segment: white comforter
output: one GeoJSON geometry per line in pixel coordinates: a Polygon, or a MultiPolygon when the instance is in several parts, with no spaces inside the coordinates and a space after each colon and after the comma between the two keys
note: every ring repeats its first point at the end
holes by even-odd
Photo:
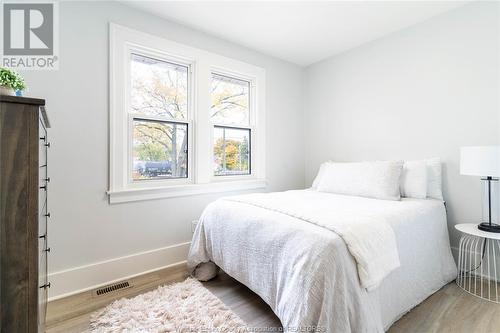
{"type": "Polygon", "coordinates": [[[229,200],[245,203],[275,211],[318,225],[334,232],[342,238],[346,244],[350,253],[356,260],[361,286],[370,290],[376,288],[389,273],[400,266],[399,258],[394,233],[388,222],[392,219],[400,219],[398,214],[387,214],[386,206],[377,200],[364,200],[362,206],[354,204],[351,196],[338,196],[333,201],[330,195],[315,191],[286,191],[288,192],[261,193],[225,198],[229,200]]]}
{"type": "MultiPolygon", "coordinates": [[[[389,201],[337,195],[305,190],[293,192],[293,197],[303,197],[308,203],[309,215],[317,209],[324,208],[324,202],[331,202],[330,213],[339,212],[338,216],[331,215],[332,220],[348,216],[347,212],[359,212],[358,216],[376,223],[388,223],[394,232],[401,266],[392,272],[377,289],[368,292],[360,283],[356,262],[350,253],[345,241],[332,229],[310,222],[320,219],[303,216],[306,208],[290,209],[277,206],[278,198],[265,203],[260,199],[236,197],[216,201],[207,207],[202,216],[195,232],[188,260],[189,267],[193,269],[200,263],[212,261],[229,274],[253,290],[273,309],[285,328],[294,331],[298,328],[318,327],[327,332],[380,332],[387,328],[403,314],[455,277],[456,269],[450,251],[444,206],[440,201],[406,199],[399,201],[389,201]]],[[[290,196],[285,192],[274,195],[290,196]]]]}

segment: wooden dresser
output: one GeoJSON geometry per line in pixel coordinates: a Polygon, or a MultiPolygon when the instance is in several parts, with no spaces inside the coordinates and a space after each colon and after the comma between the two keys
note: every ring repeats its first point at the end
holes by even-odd
{"type": "Polygon", "coordinates": [[[47,210],[47,190],[50,179],[47,174],[47,149],[51,146],[47,140],[47,129],[49,125],[45,110],[45,100],[0,95],[0,333],[44,332],[44,328],[48,289],[50,285],[47,280],[47,256],[50,249],[47,244],[47,224],[50,214],[47,210]]]}

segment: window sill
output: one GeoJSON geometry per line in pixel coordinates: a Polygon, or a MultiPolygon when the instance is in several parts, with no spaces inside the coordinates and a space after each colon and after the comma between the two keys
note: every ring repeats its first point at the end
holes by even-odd
{"type": "Polygon", "coordinates": [[[138,201],[189,196],[213,193],[227,192],[254,189],[260,189],[265,188],[267,184],[266,180],[260,179],[256,180],[243,180],[228,182],[223,182],[204,184],[196,184],[182,185],[163,187],[132,189],[113,191],[108,191],[109,201],[110,204],[138,201]]]}

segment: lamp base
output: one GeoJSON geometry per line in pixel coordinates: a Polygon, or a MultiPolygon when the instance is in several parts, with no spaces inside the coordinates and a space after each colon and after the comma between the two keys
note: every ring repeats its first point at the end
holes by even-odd
{"type": "Polygon", "coordinates": [[[500,233],[500,225],[496,224],[491,224],[487,222],[483,222],[478,225],[478,229],[484,231],[489,232],[500,233]]]}

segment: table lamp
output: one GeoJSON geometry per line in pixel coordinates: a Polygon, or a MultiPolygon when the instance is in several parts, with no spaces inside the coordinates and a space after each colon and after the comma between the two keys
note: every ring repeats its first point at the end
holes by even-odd
{"type": "Polygon", "coordinates": [[[498,181],[498,177],[500,177],[500,146],[470,146],[470,147],[461,147],[460,168],[460,174],[465,175],[480,176],[482,180],[486,181],[488,196],[488,221],[479,224],[477,229],[490,232],[500,233],[500,225],[492,223],[492,200],[491,196],[492,192],[492,182],[498,181]]]}

